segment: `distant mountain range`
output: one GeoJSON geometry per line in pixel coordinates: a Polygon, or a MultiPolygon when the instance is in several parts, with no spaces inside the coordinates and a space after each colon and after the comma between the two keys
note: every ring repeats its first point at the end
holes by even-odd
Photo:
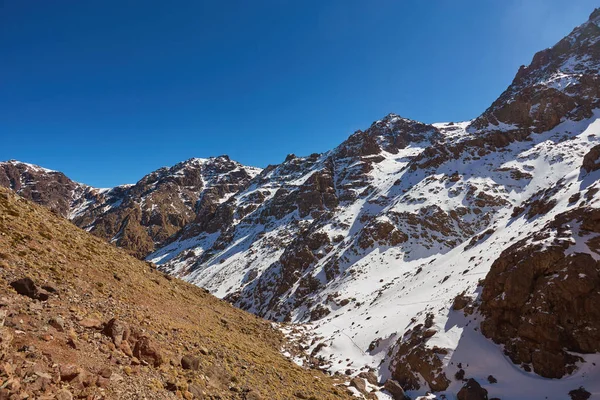
{"type": "Polygon", "coordinates": [[[521,67],[510,85],[484,113],[472,121],[426,124],[391,114],[356,132],[333,150],[304,157],[288,156],[284,162],[261,170],[236,163],[225,156],[205,160],[195,159],[153,172],[134,185],[99,190],[73,182],[60,173],[13,161],[0,164],[0,184],[59,213],[83,228],[159,265],[159,269],[205,288],[241,308],[275,321],[306,323],[305,346],[313,366],[350,375],[375,371],[382,383],[391,377],[412,396],[432,391],[450,396],[473,393],[504,399],[561,399],[600,392],[600,310],[600,12],[597,8],[588,20],[552,47],[535,54],[530,65],[521,67]]]}

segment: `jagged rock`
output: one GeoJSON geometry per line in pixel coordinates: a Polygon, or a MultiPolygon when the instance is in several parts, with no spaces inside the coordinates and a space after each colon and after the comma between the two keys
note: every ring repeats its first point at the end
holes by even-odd
{"type": "Polygon", "coordinates": [[[443,391],[447,389],[450,383],[443,370],[443,365],[440,357],[447,354],[447,350],[435,346],[430,348],[425,344],[430,337],[425,333],[429,330],[422,324],[416,326],[399,339],[396,345],[396,350],[390,365],[392,376],[404,389],[411,390],[417,390],[421,388],[421,376],[432,391],[443,391]]]}
{"type": "Polygon", "coordinates": [[[377,376],[374,372],[370,371],[366,372],[362,372],[358,374],[358,378],[359,377],[364,379],[372,385],[378,386],[377,385],[379,384],[377,376]]]}
{"type": "Polygon", "coordinates": [[[571,391],[569,393],[571,400],[587,400],[591,397],[591,393],[586,390],[582,387],[579,388],[571,391]]]}
{"type": "MultiPolygon", "coordinates": [[[[588,353],[600,351],[600,293],[600,264],[591,255],[582,253],[564,255],[564,247],[555,245],[544,248],[542,244],[528,244],[526,239],[506,249],[493,264],[483,283],[482,301],[480,309],[486,318],[481,324],[481,333],[498,343],[502,343],[508,356],[517,364],[531,364],[536,373],[548,378],[559,378],[574,371],[580,358],[569,352],[588,353]]],[[[579,209],[559,215],[536,235],[539,241],[552,231],[562,235],[569,231],[574,220],[590,231],[600,231],[596,223],[598,219],[598,210],[579,209]]]]}
{"type": "Polygon", "coordinates": [[[64,364],[59,366],[59,369],[60,377],[62,381],[71,381],[81,374],[82,370],[77,366],[73,364],[64,364]]]}
{"type": "Polygon", "coordinates": [[[600,169],[600,145],[596,145],[589,150],[584,156],[582,165],[582,169],[589,173],[590,172],[600,169]]]}
{"type": "Polygon", "coordinates": [[[137,342],[133,350],[133,355],[139,359],[143,360],[156,367],[160,366],[164,361],[161,349],[150,337],[146,336],[142,336],[137,342]]]}
{"type": "Polygon", "coordinates": [[[468,306],[470,303],[472,299],[470,297],[466,296],[465,292],[462,293],[456,296],[453,302],[453,309],[456,310],[461,310],[468,306]]]}
{"type": "Polygon", "coordinates": [[[103,332],[106,335],[111,338],[114,344],[117,348],[121,348],[123,342],[129,338],[130,334],[130,330],[128,325],[124,322],[116,318],[112,318],[105,326],[103,332]]]}
{"type": "Polygon", "coordinates": [[[481,387],[479,383],[475,380],[471,378],[465,384],[457,394],[457,400],[488,400],[487,390],[481,387]]]}
{"type": "Polygon", "coordinates": [[[352,378],[349,385],[357,389],[360,393],[365,394],[367,393],[366,384],[365,380],[361,378],[355,377],[356,378],[352,378]]]}
{"type": "Polygon", "coordinates": [[[54,316],[56,317],[52,317],[49,321],[49,325],[53,327],[60,332],[64,332],[65,328],[65,323],[63,318],[59,316],[54,316]]]}
{"type": "Polygon", "coordinates": [[[389,392],[392,396],[394,400],[409,400],[409,398],[405,393],[402,387],[397,381],[390,379],[389,379],[385,382],[384,387],[384,389],[389,392]]]}

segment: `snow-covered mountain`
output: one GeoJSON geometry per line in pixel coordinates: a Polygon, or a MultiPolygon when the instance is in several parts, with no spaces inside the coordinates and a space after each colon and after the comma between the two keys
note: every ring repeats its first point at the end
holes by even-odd
{"type": "Polygon", "coordinates": [[[304,157],[289,156],[282,164],[264,169],[247,186],[189,224],[147,258],[167,272],[204,287],[244,309],[276,321],[304,323],[303,328],[285,328],[312,356],[311,362],[331,371],[352,374],[375,370],[381,383],[392,378],[413,396],[434,391],[452,398],[458,392],[487,390],[489,396],[505,399],[565,399],[573,389],[600,395],[600,371],[596,366],[600,349],[600,207],[597,194],[600,188],[600,10],[596,10],[585,23],[551,48],[536,54],[528,67],[521,67],[511,85],[482,115],[470,122],[425,124],[392,114],[357,132],[333,150],[304,157]]]}
{"type": "Polygon", "coordinates": [[[0,162],[0,186],[8,187],[25,197],[48,207],[60,215],[69,219],[77,225],[130,251],[138,257],[144,257],[158,245],[197,217],[211,212],[220,204],[242,188],[261,171],[257,168],[244,166],[223,156],[206,159],[193,158],[170,167],[161,168],[147,175],[133,185],[123,185],[108,189],[98,189],[72,181],[63,174],[30,164],[14,161],[0,162]]]}

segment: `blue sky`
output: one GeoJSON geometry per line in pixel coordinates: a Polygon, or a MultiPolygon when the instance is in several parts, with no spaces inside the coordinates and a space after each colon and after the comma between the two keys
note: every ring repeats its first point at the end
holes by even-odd
{"type": "Polygon", "coordinates": [[[282,162],[288,152],[302,155],[325,151],[342,142],[348,135],[391,112],[426,122],[467,120],[476,117],[507,87],[521,64],[528,64],[535,52],[552,45],[589,17],[597,1],[578,0],[428,1],[355,0],[155,1],[22,1],[0,0],[0,160],[18,159],[62,171],[75,180],[101,188],[135,181],[154,169],[189,158],[226,154],[245,164],[260,166],[282,162]]]}

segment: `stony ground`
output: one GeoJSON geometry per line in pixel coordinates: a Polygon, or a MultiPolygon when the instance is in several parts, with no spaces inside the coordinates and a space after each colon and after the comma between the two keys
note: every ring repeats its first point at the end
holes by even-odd
{"type": "Polygon", "coordinates": [[[350,399],[343,378],[334,379],[318,371],[302,369],[281,355],[280,351],[285,345],[283,337],[271,324],[215,298],[200,288],[163,275],[150,264],[137,260],[46,210],[23,199],[8,190],[0,189],[0,350],[0,399],[67,399],[76,398],[99,399],[162,399],[166,398],[235,399],[350,399]]]}

